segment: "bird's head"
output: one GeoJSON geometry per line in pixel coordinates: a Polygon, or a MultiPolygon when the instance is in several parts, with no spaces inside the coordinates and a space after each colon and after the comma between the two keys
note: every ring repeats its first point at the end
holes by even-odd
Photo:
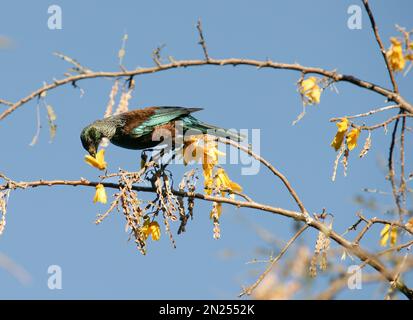
{"type": "Polygon", "coordinates": [[[82,144],[84,148],[92,157],[96,157],[96,153],[99,145],[103,137],[103,135],[95,126],[91,125],[83,129],[80,136],[82,144]]]}

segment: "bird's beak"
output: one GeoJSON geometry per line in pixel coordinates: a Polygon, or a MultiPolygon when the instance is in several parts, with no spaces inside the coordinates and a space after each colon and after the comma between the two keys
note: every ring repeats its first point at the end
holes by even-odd
{"type": "Polygon", "coordinates": [[[95,158],[96,158],[96,149],[92,147],[92,149],[91,147],[88,151],[91,156],[95,158]]]}

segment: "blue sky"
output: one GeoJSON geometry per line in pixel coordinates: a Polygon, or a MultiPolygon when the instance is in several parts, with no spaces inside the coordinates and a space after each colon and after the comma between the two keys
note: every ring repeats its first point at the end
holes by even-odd
{"type": "MultiPolygon", "coordinates": [[[[92,70],[118,71],[117,56],[123,34],[127,32],[129,36],[124,64],[129,69],[152,66],[151,51],[164,43],[163,57],[172,56],[176,59],[203,58],[195,26],[198,18],[202,19],[210,56],[214,58],[236,57],[278,61],[334,69],[389,87],[388,76],[365,14],[361,31],[347,29],[347,7],[360,1],[209,1],[208,5],[195,1],[83,1],[3,1],[0,7],[0,34],[11,39],[11,46],[0,50],[0,98],[15,101],[54,78],[62,78],[69,65],[51,54],[56,50],[72,56],[92,70]],[[62,7],[63,30],[47,29],[48,7],[54,3],[62,7]]],[[[105,211],[105,206],[92,203],[94,189],[55,187],[12,192],[9,203],[6,230],[0,240],[0,251],[24,267],[32,277],[32,283],[25,287],[4,270],[0,270],[0,298],[124,298],[128,299],[235,298],[241,286],[255,280],[249,273],[262,266],[245,264],[255,258],[262,258],[255,249],[267,246],[251,226],[260,225],[284,241],[292,234],[292,221],[260,212],[226,206],[221,220],[222,236],[218,241],[212,239],[212,224],[209,219],[210,203],[196,203],[194,218],[184,235],[176,236],[177,249],[173,249],[164,233],[160,242],[150,244],[148,256],[142,256],[124,234],[124,218],[116,213],[99,226],[94,225],[95,214],[105,211]],[[63,290],[49,290],[47,286],[47,267],[56,264],[63,268],[63,290]],[[234,252],[232,259],[220,259],[222,250],[234,252]]],[[[135,107],[154,105],[198,106],[205,109],[196,116],[204,121],[228,128],[261,129],[261,154],[287,175],[310,212],[320,212],[324,207],[335,215],[334,227],[341,232],[355,221],[355,213],[359,208],[352,199],[366,187],[390,191],[381,166],[387,157],[390,135],[378,130],[372,135],[373,145],[369,155],[360,161],[357,152],[351,155],[347,178],[339,171],[336,183],[330,180],[335,153],[329,145],[337,127],[328,121],[332,117],[366,111],[386,104],[382,96],[342,83],[337,85],[339,92],[325,91],[318,106],[310,106],[304,119],[295,126],[290,125],[301,111],[301,101],[294,84],[300,76],[296,72],[245,67],[212,67],[172,70],[136,78],[136,87],[131,104],[135,107]]],[[[78,91],[67,85],[49,93],[45,99],[56,110],[58,127],[55,141],[49,143],[46,115],[42,110],[42,129],[38,144],[28,146],[36,129],[36,103],[32,100],[0,123],[1,149],[0,170],[16,180],[97,178],[97,171],[85,165],[79,135],[82,128],[103,115],[111,85],[107,79],[96,79],[79,82],[86,94],[80,99],[78,91]]],[[[243,176],[238,165],[226,165],[227,171],[255,200],[281,207],[297,209],[280,183],[263,168],[256,176],[243,176]]],[[[386,47],[390,36],[397,35],[394,25],[398,24],[411,29],[413,4],[408,1],[372,1],[372,5],[386,47]]],[[[110,170],[137,168],[139,153],[110,146],[106,152],[110,170]]],[[[398,77],[400,90],[408,100],[413,100],[412,75],[398,77]]],[[[373,298],[374,285],[357,292],[344,291],[339,298],[373,298]]],[[[375,212],[364,212],[368,216],[383,216],[392,203],[391,196],[379,196],[383,208],[375,212]]],[[[377,249],[378,227],[365,244],[372,250],[377,249]]],[[[312,247],[317,233],[310,229],[303,238],[312,247]]],[[[384,119],[381,115],[367,120],[371,125],[384,119]]],[[[178,180],[184,169],[176,167],[174,172],[178,180]]],[[[406,150],[411,150],[412,140],[408,136],[406,150]]]]}

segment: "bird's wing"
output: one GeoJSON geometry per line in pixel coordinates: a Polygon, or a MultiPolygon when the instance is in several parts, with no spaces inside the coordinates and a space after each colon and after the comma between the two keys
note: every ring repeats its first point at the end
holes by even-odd
{"type": "Polygon", "coordinates": [[[156,107],[153,114],[148,117],[147,119],[131,130],[131,134],[140,136],[153,132],[154,127],[162,125],[181,117],[189,114],[196,111],[203,110],[200,108],[195,108],[173,107],[156,107]]]}

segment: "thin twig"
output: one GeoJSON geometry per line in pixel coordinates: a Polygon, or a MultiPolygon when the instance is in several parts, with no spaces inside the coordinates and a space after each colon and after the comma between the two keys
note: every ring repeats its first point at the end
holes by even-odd
{"type": "Polygon", "coordinates": [[[280,252],[276,257],[270,260],[269,264],[265,270],[253,284],[247,288],[242,291],[239,295],[240,298],[244,295],[250,295],[255,288],[259,285],[266,276],[272,269],[274,266],[285,253],[292,244],[308,227],[308,225],[304,225],[286,244],[280,252]]]}
{"type": "Polygon", "coordinates": [[[387,106],[371,110],[367,112],[354,115],[337,117],[333,118],[332,118],[328,121],[333,122],[341,121],[343,117],[348,119],[352,119],[357,118],[364,117],[380,112],[393,109],[397,109],[401,107],[398,105],[389,105],[391,106],[387,106]]]}
{"type": "Polygon", "coordinates": [[[209,56],[205,40],[203,33],[201,20],[199,19],[197,23],[197,28],[199,35],[199,39],[200,39],[198,43],[200,44],[203,50],[205,58],[206,61],[210,61],[209,56]]]}
{"type": "Polygon", "coordinates": [[[360,220],[366,222],[366,225],[356,237],[353,241],[354,245],[358,245],[361,240],[369,229],[370,229],[372,225],[377,224],[387,224],[393,227],[396,227],[405,231],[413,235],[413,231],[400,222],[390,221],[383,219],[378,218],[376,217],[369,219],[364,218],[359,212],[358,214],[358,218],[359,216],[360,220]]]}
{"type": "Polygon", "coordinates": [[[14,104],[12,102],[2,99],[0,99],[0,104],[2,104],[7,106],[11,106],[14,104]]]}
{"type": "Polygon", "coordinates": [[[401,113],[399,113],[399,114],[392,117],[381,123],[375,125],[369,126],[361,126],[351,125],[357,127],[361,130],[372,130],[377,129],[381,127],[387,127],[387,125],[396,120],[399,120],[400,118],[413,117],[413,114],[401,113]]]}
{"type": "Polygon", "coordinates": [[[394,251],[399,251],[405,248],[411,247],[413,244],[413,240],[411,240],[406,243],[401,244],[397,246],[394,246],[392,247],[381,251],[376,254],[378,256],[386,255],[387,254],[394,251]]]}
{"type": "Polygon", "coordinates": [[[291,185],[287,178],[280,172],[269,162],[260,156],[256,154],[250,149],[235,142],[231,140],[227,139],[219,139],[219,141],[232,146],[246,153],[263,164],[275,175],[281,180],[297,204],[303,214],[308,214],[303,204],[298,195],[291,185]]]}
{"type": "MultiPolygon", "coordinates": [[[[403,213],[405,212],[406,204],[406,190],[405,169],[405,137],[406,121],[406,117],[403,117],[402,121],[402,125],[400,137],[400,182],[399,189],[398,191],[401,197],[401,198],[403,213]]],[[[400,216],[400,221],[402,221],[402,216],[400,216]]]]}
{"type": "Polygon", "coordinates": [[[394,74],[392,70],[386,55],[386,51],[385,49],[382,41],[379,34],[377,25],[375,21],[374,17],[369,5],[368,0],[363,0],[363,3],[369,17],[374,34],[377,42],[380,48],[381,53],[385,62],[393,88],[394,93],[398,93],[398,88],[397,84],[395,80],[394,74]]]}
{"type": "Polygon", "coordinates": [[[392,134],[388,160],[388,168],[389,172],[388,176],[391,184],[392,189],[392,193],[397,207],[400,218],[401,218],[402,214],[402,209],[400,201],[400,197],[397,190],[395,178],[395,173],[393,161],[393,156],[395,144],[397,130],[400,118],[397,118],[395,123],[394,126],[392,134]]]}
{"type": "Polygon", "coordinates": [[[73,70],[80,74],[93,72],[89,68],[85,67],[79,63],[76,59],[70,57],[62,53],[58,52],[54,52],[53,54],[58,57],[69,63],[74,65],[75,68],[71,69],[73,70]]]}

